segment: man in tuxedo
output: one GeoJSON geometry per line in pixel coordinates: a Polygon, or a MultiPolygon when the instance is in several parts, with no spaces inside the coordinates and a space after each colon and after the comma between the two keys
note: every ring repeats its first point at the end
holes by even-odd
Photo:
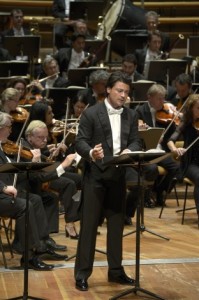
{"type": "Polygon", "coordinates": [[[138,135],[138,122],[135,112],[123,106],[124,105],[130,91],[131,79],[121,72],[114,72],[109,77],[106,90],[108,95],[104,102],[95,105],[85,110],[82,115],[76,140],[76,147],[78,154],[85,159],[85,165],[83,189],[83,198],[81,218],[80,234],[75,265],[75,272],[76,288],[82,291],[88,290],[88,285],[87,280],[92,273],[95,249],[97,230],[102,214],[107,219],[107,249],[108,271],[108,281],[123,284],[128,284],[133,285],[135,281],[126,275],[122,265],[122,243],[124,222],[125,208],[126,185],[125,178],[125,168],[119,168],[115,166],[103,166],[103,158],[107,156],[112,156],[132,151],[141,150],[141,144],[138,135]]]}
{"type": "Polygon", "coordinates": [[[24,18],[23,11],[20,9],[13,9],[11,12],[10,17],[11,15],[11,22],[12,26],[8,29],[3,32],[3,37],[6,36],[20,36],[31,35],[30,29],[24,28],[23,23],[24,18]]]}
{"type": "MultiPolygon", "coordinates": [[[[149,32],[153,32],[154,30],[158,30],[159,19],[159,15],[154,11],[147,11],[145,15],[146,25],[149,32]]],[[[170,49],[170,38],[168,34],[164,32],[161,31],[160,33],[161,35],[162,41],[160,49],[161,51],[169,53],[170,49]]]]}
{"type": "MultiPolygon", "coordinates": [[[[61,256],[55,253],[52,248],[55,242],[49,238],[49,229],[41,197],[35,194],[29,193],[29,227],[28,238],[29,236],[28,260],[29,268],[41,271],[48,271],[53,269],[53,265],[48,265],[40,260],[39,255],[44,254],[49,254],[48,258],[59,259],[67,258],[67,256],[61,256]]],[[[26,206],[26,192],[19,188],[21,184],[17,184],[17,188],[13,185],[14,177],[12,174],[4,173],[0,173],[0,217],[9,217],[16,220],[15,235],[15,239],[17,239],[22,247],[22,252],[21,265],[24,266],[25,237],[25,222],[26,214],[25,216],[26,206]]],[[[11,130],[12,124],[10,115],[6,113],[0,112],[0,164],[10,163],[11,161],[5,154],[2,149],[2,144],[6,142],[11,130]]]]}
{"type": "Polygon", "coordinates": [[[137,71],[137,62],[136,58],[134,54],[127,54],[123,57],[122,62],[122,71],[127,74],[127,75],[131,77],[132,81],[132,82],[136,82],[136,81],[144,79],[144,76],[137,71]]]}
{"type": "Polygon", "coordinates": [[[87,59],[89,54],[85,51],[84,52],[85,46],[85,36],[81,34],[77,33],[74,33],[71,38],[72,44],[73,45],[69,48],[62,48],[56,53],[54,57],[58,62],[59,67],[61,75],[65,75],[65,73],[67,73],[69,69],[72,69],[80,67],[84,60],[86,65],[89,61],[87,59]]]}
{"type": "Polygon", "coordinates": [[[140,49],[136,49],[134,53],[137,61],[137,71],[145,76],[145,79],[147,79],[147,71],[149,62],[154,60],[161,59],[161,53],[160,51],[162,39],[160,32],[156,30],[157,31],[149,32],[148,38],[148,42],[146,46],[144,48],[140,49]]]}

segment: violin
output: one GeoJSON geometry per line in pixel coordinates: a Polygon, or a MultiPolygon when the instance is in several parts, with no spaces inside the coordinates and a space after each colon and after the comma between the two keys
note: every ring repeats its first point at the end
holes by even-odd
{"type": "Polygon", "coordinates": [[[40,101],[42,97],[40,94],[35,94],[37,95],[26,95],[26,97],[19,100],[19,105],[24,105],[28,104],[31,105],[35,103],[36,101],[40,101]]]}
{"type": "MultiPolygon", "coordinates": [[[[12,156],[17,155],[19,150],[19,146],[15,143],[9,140],[8,139],[6,143],[2,143],[2,147],[5,154],[9,156],[12,156]]],[[[33,155],[30,150],[31,149],[25,148],[27,147],[22,147],[21,149],[20,156],[24,158],[29,160],[32,159],[33,155]]]]}
{"type": "Polygon", "coordinates": [[[162,109],[156,112],[156,121],[162,124],[163,124],[167,125],[168,123],[173,122],[177,125],[179,125],[180,121],[179,117],[178,116],[178,112],[177,114],[176,107],[172,104],[167,102],[163,105],[162,109]]]}
{"type": "Polygon", "coordinates": [[[29,116],[29,113],[26,109],[21,107],[17,107],[15,111],[11,111],[10,114],[12,117],[15,123],[16,122],[24,123],[29,116]]]}

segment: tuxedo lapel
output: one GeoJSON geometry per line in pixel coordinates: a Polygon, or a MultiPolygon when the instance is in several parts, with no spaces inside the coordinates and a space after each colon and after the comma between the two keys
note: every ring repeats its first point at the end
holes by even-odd
{"type": "Polygon", "coordinates": [[[109,118],[105,104],[103,103],[104,104],[100,106],[99,113],[99,120],[101,124],[102,128],[102,129],[104,132],[104,138],[106,141],[108,145],[111,150],[112,153],[113,149],[113,143],[111,131],[111,127],[109,118]]]}
{"type": "Polygon", "coordinates": [[[130,129],[129,125],[128,116],[127,110],[124,107],[123,113],[121,115],[121,150],[125,149],[126,147],[126,142],[128,141],[128,137],[130,129]]]}

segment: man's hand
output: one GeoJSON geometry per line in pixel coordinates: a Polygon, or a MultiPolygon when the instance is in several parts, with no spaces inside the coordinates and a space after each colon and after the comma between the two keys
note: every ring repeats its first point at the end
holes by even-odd
{"type": "Polygon", "coordinates": [[[95,146],[91,152],[91,155],[94,160],[101,159],[104,157],[104,153],[101,142],[100,144],[96,145],[95,146]]]}
{"type": "Polygon", "coordinates": [[[6,186],[8,187],[4,188],[3,193],[7,194],[8,195],[13,196],[15,199],[17,195],[17,191],[15,187],[13,186],[6,186]]]}

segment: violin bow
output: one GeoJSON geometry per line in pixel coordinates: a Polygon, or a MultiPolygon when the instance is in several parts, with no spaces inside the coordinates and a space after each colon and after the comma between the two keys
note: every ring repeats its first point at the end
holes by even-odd
{"type": "Polygon", "coordinates": [[[188,95],[187,99],[186,99],[181,107],[174,116],[173,118],[164,131],[159,140],[158,145],[162,139],[165,135],[175,120],[180,114],[181,110],[182,111],[189,99],[189,97],[188,95]]]}
{"type": "MultiPolygon", "coordinates": [[[[20,160],[20,154],[22,147],[22,139],[20,139],[18,151],[17,158],[17,162],[16,160],[17,164],[20,160]]],[[[18,173],[15,173],[14,176],[13,183],[13,187],[17,188],[16,187],[16,184],[18,176],[18,173]]],[[[14,197],[13,197],[11,202],[14,203],[14,197]]]]}
{"type": "Polygon", "coordinates": [[[23,125],[18,137],[16,143],[18,146],[20,139],[21,141],[21,137],[23,133],[29,119],[30,114],[29,114],[23,125]]]}

